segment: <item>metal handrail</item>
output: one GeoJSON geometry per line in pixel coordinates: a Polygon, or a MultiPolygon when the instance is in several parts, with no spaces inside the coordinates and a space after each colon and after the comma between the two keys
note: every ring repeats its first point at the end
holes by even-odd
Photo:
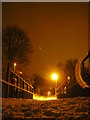
{"type": "Polygon", "coordinates": [[[6,81],[4,80],[0,80],[0,82],[5,83],[2,85],[6,85],[4,86],[3,87],[4,92],[3,95],[5,97],[24,97],[27,98],[25,97],[29,98],[33,98],[33,94],[34,90],[33,91],[33,86],[29,84],[29,83],[24,80],[26,79],[24,79],[14,71],[13,70],[9,68],[9,64],[8,63],[7,73],[7,77],[6,81]],[[5,91],[4,89],[5,86],[5,91]],[[11,88],[12,87],[14,88],[11,88]]]}
{"type": "MultiPolygon", "coordinates": [[[[73,70],[73,72],[71,73],[71,75],[69,75],[71,77],[73,74],[75,72],[76,79],[78,79],[79,78],[79,80],[78,80],[74,83],[72,85],[68,86],[68,88],[66,90],[68,90],[73,87],[74,85],[78,84],[78,82],[82,88],[90,88],[90,86],[86,84],[86,82],[84,80],[85,77],[84,77],[83,80],[81,76],[81,64],[84,63],[87,59],[90,58],[90,51],[86,57],[80,61],[78,61],[78,63],[76,65],[75,69],[73,70]],[[77,72],[80,74],[78,76],[76,76],[77,72]],[[78,71],[76,70],[76,68],[78,68],[78,71]],[[79,77],[80,77],[80,78],[79,77]]],[[[59,90],[59,89],[66,81],[63,82],[58,86],[57,90],[59,90]]],[[[59,92],[57,92],[57,95],[59,95],[61,93],[64,92],[65,90],[59,92]]]]}
{"type": "MultiPolygon", "coordinates": [[[[75,83],[68,87],[67,90],[68,90],[75,85],[79,83],[76,82],[75,83]]],[[[61,91],[59,92],[57,94],[58,96],[61,92],[61,91]]],[[[63,93],[65,90],[62,91],[63,93]]]]}
{"type": "Polygon", "coordinates": [[[10,70],[11,72],[17,76],[23,81],[31,87],[33,88],[33,86],[31,85],[22,78],[16,73],[11,69],[10,70]]]}
{"type": "MultiPolygon", "coordinates": [[[[75,69],[75,74],[77,81],[82,88],[90,88],[89,84],[88,86],[87,84],[83,79],[81,75],[81,69],[82,61],[84,61],[79,59],[75,69]]],[[[87,59],[89,57],[88,55],[87,59]]],[[[86,59],[85,58],[85,60],[86,60],[86,59]]]]}
{"type": "Polygon", "coordinates": [[[26,92],[29,92],[27,93],[33,94],[33,92],[31,92],[20,87],[12,84],[4,80],[0,80],[0,82],[4,83],[11,86],[15,87],[26,92]]]}
{"type": "Polygon", "coordinates": [[[75,82],[75,83],[71,85],[66,89],[68,90],[75,85],[79,83],[75,82]]]}
{"type": "MultiPolygon", "coordinates": [[[[57,90],[61,87],[63,83],[67,82],[65,81],[64,81],[58,86],[57,90]]],[[[73,71],[69,76],[71,77],[75,71],[75,68],[73,71]]]]}
{"type": "Polygon", "coordinates": [[[64,82],[65,84],[65,81],[63,81],[58,87],[56,90],[57,90],[61,87],[64,82]]]}

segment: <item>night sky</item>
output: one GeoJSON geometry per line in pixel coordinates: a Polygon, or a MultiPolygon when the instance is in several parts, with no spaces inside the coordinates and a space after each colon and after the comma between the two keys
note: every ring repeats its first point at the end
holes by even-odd
{"type": "Polygon", "coordinates": [[[56,67],[59,62],[63,62],[64,64],[67,59],[69,59],[78,58],[84,55],[88,52],[88,3],[3,3],[2,18],[3,25],[4,29],[7,25],[16,25],[24,29],[24,31],[28,33],[29,38],[31,39],[35,52],[31,54],[31,58],[30,55],[31,63],[25,68],[22,71],[31,76],[33,72],[34,73],[37,73],[43,77],[49,79],[51,73],[56,71],[58,72],[56,67]]]}

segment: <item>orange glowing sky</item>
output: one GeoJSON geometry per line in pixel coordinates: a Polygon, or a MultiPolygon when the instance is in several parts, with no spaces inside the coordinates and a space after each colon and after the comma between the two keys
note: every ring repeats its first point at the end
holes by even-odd
{"type": "Polygon", "coordinates": [[[35,51],[35,53],[31,54],[31,61],[30,65],[26,67],[23,71],[29,75],[32,75],[32,73],[37,73],[44,77],[44,78],[48,78],[49,73],[50,73],[57,70],[56,65],[60,62],[64,62],[68,59],[74,58],[78,58],[83,55],[85,55],[88,51],[88,3],[3,3],[2,17],[3,27],[5,27],[9,24],[15,24],[24,29],[28,34],[28,35],[32,41],[33,46],[35,51]]]}

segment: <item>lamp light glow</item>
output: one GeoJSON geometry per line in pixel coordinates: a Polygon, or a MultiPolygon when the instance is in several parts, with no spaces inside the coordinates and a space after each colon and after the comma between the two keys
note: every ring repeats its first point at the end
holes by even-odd
{"type": "Polygon", "coordinates": [[[52,74],[52,79],[55,80],[59,79],[58,78],[58,75],[55,73],[52,74]]]}

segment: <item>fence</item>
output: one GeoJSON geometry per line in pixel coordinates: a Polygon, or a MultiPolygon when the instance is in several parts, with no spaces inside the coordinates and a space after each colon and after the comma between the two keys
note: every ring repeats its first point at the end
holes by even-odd
{"type": "Polygon", "coordinates": [[[71,75],[68,77],[70,78],[66,77],[66,80],[61,83],[57,89],[57,98],[62,97],[72,97],[77,96],[76,93],[78,93],[77,90],[79,86],[77,80],[76,82],[74,71],[73,71],[71,75]]]}
{"type": "MultiPolygon", "coordinates": [[[[60,97],[68,97],[83,96],[90,96],[89,94],[90,92],[90,68],[89,69],[88,67],[88,72],[84,77],[85,72],[84,74],[85,70],[84,71],[85,67],[84,69],[84,63],[88,58],[89,60],[89,66],[88,64],[89,68],[90,66],[89,67],[90,63],[90,51],[87,56],[83,59],[82,58],[81,67],[82,70],[82,81],[79,80],[78,82],[77,77],[75,73],[75,70],[73,70],[73,71],[69,77],[70,78],[66,77],[66,80],[65,80],[61,83],[57,89],[57,95],[58,99],[60,97]],[[86,87],[87,85],[89,87],[86,87]],[[85,85],[83,85],[84,83],[85,85]],[[82,86],[86,86],[84,87],[82,86]]],[[[79,75],[79,77],[81,77],[80,74],[81,75],[80,73],[79,75]]],[[[78,72],[80,72],[79,70],[78,72]]],[[[81,78],[79,78],[80,80],[81,78]]]]}
{"type": "Polygon", "coordinates": [[[1,83],[2,81],[2,97],[6,97],[21,98],[29,98],[33,99],[33,86],[28,83],[22,78],[12,70],[9,68],[9,64],[8,62],[7,75],[7,80],[6,81],[4,80],[0,81],[1,83]]]}

